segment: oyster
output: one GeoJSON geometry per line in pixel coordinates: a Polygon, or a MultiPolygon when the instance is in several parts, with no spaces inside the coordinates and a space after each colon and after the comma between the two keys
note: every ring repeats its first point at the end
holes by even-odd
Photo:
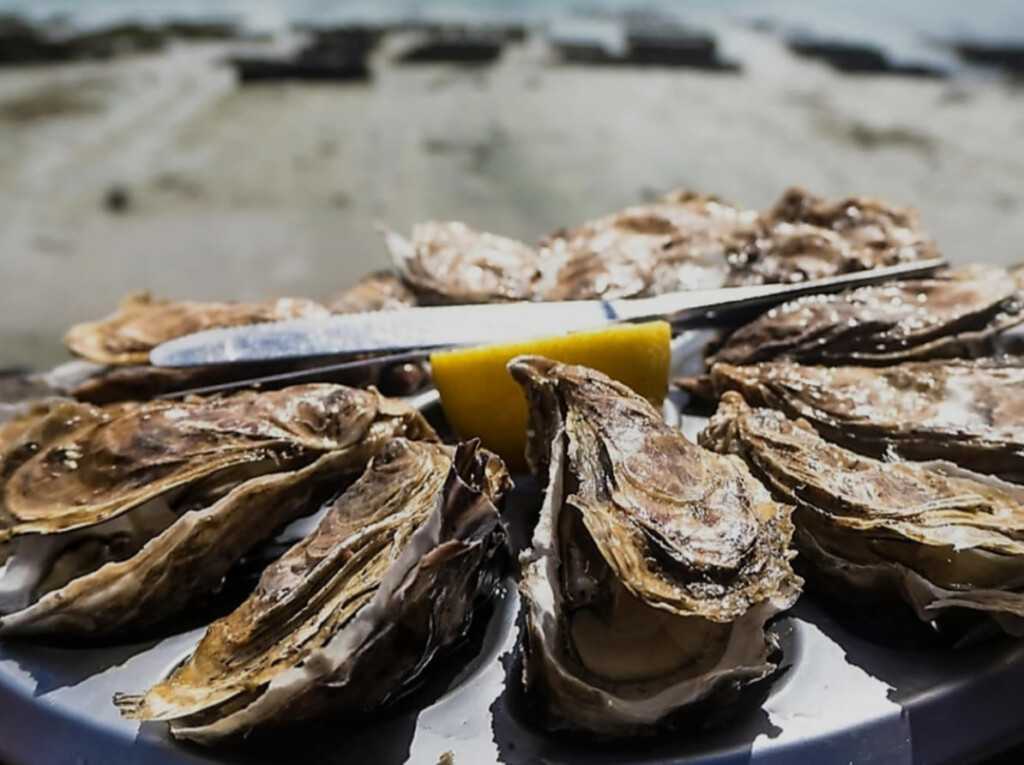
{"type": "Polygon", "coordinates": [[[714,197],[683,190],[673,192],[652,203],[638,205],[550,234],[537,251],[519,241],[474,230],[462,223],[430,221],[415,226],[411,241],[393,232],[385,232],[385,242],[403,281],[413,288],[419,303],[464,303],[540,299],[544,300],[611,299],[656,295],[668,292],[733,285],[807,280],[934,256],[937,248],[923,231],[915,214],[868,198],[854,197],[830,203],[799,189],[789,189],[772,210],[762,214],[737,207],[714,197]]]}
{"type": "Polygon", "coordinates": [[[319,383],[265,393],[247,392],[224,398],[122,404],[103,408],[70,401],[58,401],[6,425],[2,432],[0,540],[9,539],[13,549],[0,573],[0,635],[39,633],[101,635],[144,627],[177,612],[217,586],[227,569],[252,547],[295,518],[313,511],[325,497],[356,476],[383,444],[396,435],[433,439],[433,432],[416,410],[372,392],[319,383]]]}
{"type": "Polygon", "coordinates": [[[854,364],[889,364],[906,360],[987,355],[995,350],[998,333],[1024,322],[1024,301],[1005,269],[977,266],[953,270],[929,279],[867,286],[837,294],[807,296],[781,305],[734,332],[708,362],[721,361],[735,365],[775,359],[825,365],[854,364]]]}
{"type": "Polygon", "coordinates": [[[648,401],[596,371],[533,357],[520,357],[509,363],[510,372],[526,391],[530,406],[529,464],[548,485],[531,551],[524,554],[521,590],[527,605],[527,635],[524,679],[528,689],[538,693],[549,728],[576,728],[608,737],[646,732],[670,722],[678,712],[698,701],[719,701],[743,685],[767,676],[775,668],[768,655],[774,646],[764,622],[796,601],[802,583],[789,566],[790,508],[774,501],[738,458],[719,456],[688,441],[679,429],[667,425],[648,401]]]}
{"type": "Polygon", "coordinates": [[[381,310],[414,306],[416,302],[415,295],[399,276],[389,271],[379,271],[369,275],[352,287],[336,295],[327,301],[326,306],[332,313],[350,313],[381,310]]]}
{"type": "Polygon", "coordinates": [[[477,606],[492,595],[507,556],[504,531],[495,504],[511,483],[499,459],[471,444],[462,444],[454,456],[450,447],[395,438],[381,450],[363,476],[332,504],[315,531],[264,571],[256,591],[232,614],[212,624],[188,661],[142,696],[117,695],[114,703],[132,719],[169,720],[174,736],[209,743],[266,726],[276,726],[330,713],[336,715],[373,710],[400,695],[424,670],[435,655],[464,634],[477,606]]]}
{"type": "Polygon", "coordinates": [[[147,364],[150,350],[163,342],[188,334],[208,329],[327,315],[327,309],[315,302],[297,298],[284,298],[252,304],[236,303],[206,303],[152,299],[148,293],[138,293],[123,300],[114,314],[96,322],[81,323],[72,327],[65,336],[65,343],[69,350],[87,360],[103,364],[147,364]]]}
{"type": "Polygon", "coordinates": [[[414,289],[419,303],[477,303],[525,300],[535,297],[535,285],[541,276],[538,253],[522,242],[493,234],[477,231],[462,223],[430,221],[414,225],[411,240],[391,231],[383,232],[385,244],[401,276],[414,289]]]}
{"type": "Polygon", "coordinates": [[[849,366],[832,368],[808,366],[787,362],[766,362],[740,367],[719,363],[712,367],[709,384],[717,398],[730,390],[740,392],[751,405],[774,407],[792,417],[804,418],[827,439],[869,456],[899,456],[915,460],[946,460],[981,472],[1020,476],[1024,471],[1024,358],[1004,357],[992,359],[908,362],[884,368],[849,366]]]}
{"type": "Polygon", "coordinates": [[[854,197],[832,202],[814,196],[802,188],[789,188],[771,210],[760,216],[751,226],[739,232],[728,253],[731,270],[727,284],[734,285],[801,281],[938,256],[937,247],[924,231],[917,216],[912,210],[892,207],[880,201],[865,197],[854,197]]]}
{"type": "Polygon", "coordinates": [[[554,275],[554,283],[544,291],[544,298],[550,300],[609,299],[650,295],[679,290],[721,286],[727,275],[726,248],[738,227],[756,214],[743,211],[719,199],[678,190],[651,204],[634,206],[580,225],[573,229],[554,233],[543,242],[542,258],[554,275]]]}
{"type": "Polygon", "coordinates": [[[987,614],[1012,635],[1024,635],[1024,489],[987,478],[910,463],[886,463],[860,456],[824,441],[806,422],[789,420],[776,410],[750,408],[737,393],[727,393],[699,440],[706,447],[743,457],[755,473],[781,501],[794,504],[795,539],[800,552],[813,564],[816,576],[854,600],[886,601],[902,597],[922,620],[931,621],[948,609],[970,609],[987,614]]]}
{"type": "MultiPolygon", "coordinates": [[[[207,303],[156,301],[145,295],[130,296],[117,314],[101,322],[75,326],[68,334],[69,346],[77,353],[106,363],[78,369],[56,388],[64,394],[89,403],[104,404],[128,400],[145,400],[177,392],[229,384],[236,380],[299,371],[305,367],[315,368],[323,365],[323,359],[264,363],[259,366],[171,368],[154,367],[148,364],[148,353],[155,345],[181,335],[210,328],[324,315],[408,306],[414,303],[414,295],[398,277],[386,271],[370,275],[350,289],[334,297],[327,308],[307,300],[285,299],[257,304],[207,303]]],[[[377,386],[387,394],[404,396],[421,386],[428,375],[422,365],[405,364],[397,368],[364,367],[331,373],[330,381],[356,387],[377,386]]],[[[356,360],[362,356],[352,356],[347,360],[356,360]]]]}

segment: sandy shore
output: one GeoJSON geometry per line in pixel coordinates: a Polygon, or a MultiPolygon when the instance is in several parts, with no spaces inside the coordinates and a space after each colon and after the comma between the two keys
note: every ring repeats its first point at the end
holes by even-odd
{"type": "Polygon", "coordinates": [[[799,183],[828,196],[864,191],[918,207],[950,260],[1008,263],[1024,259],[1024,91],[996,82],[947,82],[837,75],[819,64],[795,59],[771,37],[733,27],[719,33],[724,50],[746,66],[743,74],[553,66],[535,44],[510,47],[496,66],[472,71],[444,65],[397,67],[380,51],[372,85],[273,85],[239,88],[220,61],[224,45],[180,45],[163,54],[96,64],[5,70],[0,79],[0,365],[51,363],[64,358],[59,335],[73,321],[104,315],[123,294],[142,289],[173,297],[249,299],[284,294],[324,297],[386,261],[372,226],[377,220],[403,229],[422,217],[459,218],[485,229],[533,240],[545,232],[683,185],[756,206],[767,206],[786,185],[799,183]],[[103,201],[112,184],[126,186],[132,203],[124,213],[110,212],[103,201]]]}

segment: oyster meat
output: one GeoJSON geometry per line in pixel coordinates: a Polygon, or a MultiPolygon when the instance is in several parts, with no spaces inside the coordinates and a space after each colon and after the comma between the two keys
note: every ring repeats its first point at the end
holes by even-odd
{"type": "Polygon", "coordinates": [[[0,541],[9,540],[12,551],[0,573],[0,636],[32,633],[102,635],[141,628],[176,613],[215,588],[227,570],[251,548],[297,517],[305,515],[359,474],[372,456],[393,436],[433,439],[433,431],[416,410],[374,392],[318,383],[265,393],[245,392],[231,397],[97,407],[73,401],[55,401],[3,426],[0,456],[0,541]]]}
{"type": "Polygon", "coordinates": [[[415,225],[410,240],[392,231],[383,232],[385,244],[403,280],[412,287],[418,302],[426,304],[449,303],[478,303],[525,300],[535,297],[535,286],[541,275],[538,252],[520,241],[476,230],[460,222],[429,221],[415,225]]]}
{"type": "Polygon", "coordinates": [[[774,500],[739,458],[715,454],[688,441],[679,429],[668,425],[647,401],[599,372],[535,357],[518,357],[508,365],[513,377],[525,388],[531,410],[527,462],[547,487],[531,550],[524,554],[521,590],[526,603],[525,685],[538,698],[547,727],[585,730],[601,736],[644,734],[669,723],[697,701],[726,704],[740,687],[768,676],[775,667],[770,658],[775,642],[765,630],[766,621],[796,601],[802,583],[790,567],[791,508],[774,500]]]}
{"type": "Polygon", "coordinates": [[[713,365],[709,382],[716,398],[731,390],[739,392],[751,405],[773,407],[792,417],[804,419],[829,440],[869,456],[921,460],[946,460],[980,472],[1014,476],[1024,474],[1024,358],[1002,357],[990,359],[907,362],[884,368],[853,366],[831,368],[783,362],[765,362],[739,367],[721,363],[713,365]]]}
{"type": "Polygon", "coordinates": [[[916,359],[974,357],[993,353],[999,333],[1024,322],[1024,299],[1004,269],[975,266],[956,269],[928,279],[867,286],[837,294],[807,296],[775,307],[757,319],[735,331],[708,362],[720,361],[738,365],[770,360],[786,360],[825,365],[858,364],[881,365],[916,359]]]}
{"type": "Polygon", "coordinates": [[[237,303],[205,303],[154,299],[147,293],[138,293],[123,300],[115,313],[99,321],[74,325],[65,336],[65,343],[69,350],[82,358],[98,363],[112,365],[148,363],[148,352],[159,344],[181,336],[208,329],[328,315],[327,309],[313,301],[297,298],[282,298],[253,304],[237,303]]]}
{"type": "Polygon", "coordinates": [[[315,530],[264,571],[256,591],[233,613],[211,625],[191,656],[167,678],[142,695],[117,695],[114,702],[127,718],[169,721],[173,735],[208,744],[260,728],[285,724],[331,714],[337,716],[373,710],[402,694],[436,655],[464,634],[477,607],[492,596],[507,559],[506,537],[495,505],[511,482],[499,459],[470,443],[454,449],[437,444],[394,439],[380,451],[362,477],[332,504],[315,530]]]}
{"type": "Polygon", "coordinates": [[[1024,488],[953,469],[912,463],[887,463],[855,454],[823,440],[806,422],[790,420],[776,410],[749,407],[738,393],[726,393],[699,442],[724,454],[738,454],[781,501],[793,504],[797,547],[814,568],[815,582],[826,584],[836,593],[856,601],[884,602],[901,597],[923,621],[931,621],[948,609],[969,609],[989,615],[1008,633],[1024,636],[1024,488]]]}

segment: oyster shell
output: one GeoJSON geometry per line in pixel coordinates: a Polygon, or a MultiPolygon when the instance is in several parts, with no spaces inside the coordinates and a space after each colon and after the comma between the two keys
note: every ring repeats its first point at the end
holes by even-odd
{"type": "Polygon", "coordinates": [[[683,190],[673,192],[650,204],[636,205],[554,233],[543,240],[539,251],[515,240],[474,230],[462,223],[430,221],[415,226],[411,241],[393,232],[385,232],[385,243],[403,280],[412,287],[420,303],[463,303],[540,299],[545,300],[610,299],[647,296],[682,290],[771,282],[800,281],[935,256],[936,250],[914,213],[868,198],[854,197],[831,203],[794,188],[787,191],[773,209],[763,214],[737,207],[717,198],[683,190]]]}
{"type": "Polygon", "coordinates": [[[475,230],[463,223],[428,221],[414,226],[411,240],[391,231],[383,231],[385,244],[401,276],[413,289],[420,303],[477,303],[526,300],[535,297],[535,285],[541,276],[538,252],[525,244],[513,239],[475,230]]]}
{"type": "Polygon", "coordinates": [[[330,298],[326,303],[326,307],[333,313],[350,313],[381,310],[414,306],[416,303],[415,294],[398,275],[389,271],[379,271],[369,275],[352,287],[330,298]]]}
{"type": "Polygon", "coordinates": [[[532,550],[524,554],[521,590],[526,602],[527,635],[524,679],[528,689],[539,694],[547,727],[582,729],[607,737],[647,732],[668,722],[683,709],[701,700],[714,700],[770,673],[775,668],[768,656],[774,642],[765,634],[765,621],[796,601],[802,583],[789,566],[790,508],[774,501],[738,458],[719,456],[688,441],[679,429],[667,425],[651,405],[622,385],[593,370],[533,357],[518,357],[508,369],[528,394],[531,422],[527,457],[534,472],[548,483],[532,550]]]}
{"type": "Polygon", "coordinates": [[[758,217],[754,224],[737,234],[728,254],[731,271],[727,284],[732,285],[801,281],[939,256],[935,244],[924,231],[915,212],[907,208],[897,208],[869,197],[852,197],[833,202],[814,196],[802,188],[794,187],[785,191],[772,210],[758,217]]]}
{"type": "Polygon", "coordinates": [[[790,420],[776,410],[750,408],[737,393],[724,395],[718,410],[698,439],[701,444],[720,452],[739,455],[780,500],[794,505],[795,540],[800,551],[814,566],[816,575],[853,600],[889,600],[902,597],[923,621],[931,621],[947,609],[972,609],[989,615],[1010,634],[1024,635],[1024,489],[977,476],[946,472],[914,463],[887,463],[857,455],[823,440],[806,422],[790,420]]]}
{"type": "Polygon", "coordinates": [[[998,333],[1024,322],[1024,301],[1005,270],[981,265],[953,270],[929,279],[868,286],[836,294],[808,296],[780,305],[734,332],[708,362],[720,361],[738,365],[768,360],[786,360],[825,365],[854,364],[884,365],[906,360],[988,355],[995,350],[998,333]]]}
{"type": "MultiPolygon", "coordinates": [[[[99,405],[129,400],[146,400],[186,390],[206,388],[236,381],[323,366],[322,359],[263,363],[258,366],[165,368],[148,365],[148,353],[155,345],[181,335],[210,328],[340,313],[387,309],[413,305],[416,297],[397,275],[386,272],[373,273],[348,290],[335,296],[327,307],[302,299],[284,299],[255,304],[180,302],[154,300],[144,293],[126,298],[118,312],[104,321],[77,325],[68,332],[68,344],[76,353],[104,363],[90,365],[80,361],[57,368],[51,374],[30,376],[24,384],[49,393],[55,392],[99,405]],[[77,364],[73,370],[64,369],[77,364]]],[[[356,387],[375,385],[389,395],[405,395],[420,387],[428,375],[423,367],[397,369],[361,368],[332,373],[330,381],[356,387]]],[[[355,355],[349,361],[365,357],[355,355]]]]}
{"type": "Polygon", "coordinates": [[[115,313],[100,321],[81,323],[72,327],[65,336],[65,344],[70,351],[87,360],[103,364],[147,364],[150,350],[161,343],[188,334],[208,329],[328,315],[327,309],[315,302],[299,298],[283,298],[252,304],[157,300],[144,292],[124,298],[115,313]]]}
{"type": "Polygon", "coordinates": [[[127,718],[170,721],[173,735],[207,744],[257,728],[285,724],[329,713],[336,715],[374,710],[402,693],[422,673],[435,654],[463,635],[477,606],[492,595],[506,559],[506,541],[495,503],[511,483],[499,459],[471,444],[462,444],[453,458],[451,447],[396,438],[383,448],[362,477],[332,505],[314,532],[266,569],[255,592],[234,613],[212,624],[188,661],[142,696],[118,695],[114,701],[127,718]]]}
{"type": "Polygon", "coordinates": [[[801,365],[788,362],[766,362],[740,367],[719,363],[711,367],[710,386],[718,398],[727,390],[739,391],[751,405],[776,408],[791,417],[805,419],[828,440],[869,456],[902,457],[914,460],[946,460],[980,472],[1013,475],[1024,474],[1024,359],[1005,357],[993,359],[907,362],[884,368],[849,366],[831,368],[801,365]]]}
{"type": "Polygon", "coordinates": [[[383,444],[396,435],[433,438],[433,432],[416,410],[372,392],[321,383],[265,393],[246,392],[228,398],[119,405],[103,408],[67,401],[57,402],[5,425],[2,435],[0,540],[9,539],[14,549],[0,573],[0,635],[39,633],[102,635],[139,628],[171,615],[216,586],[228,568],[250,548],[295,518],[311,512],[330,493],[358,474],[383,444]]]}
{"type": "Polygon", "coordinates": [[[542,259],[554,273],[554,283],[544,291],[547,300],[606,299],[644,296],[679,290],[721,286],[727,275],[726,248],[738,227],[752,219],[755,213],[743,211],[717,198],[678,190],[651,204],[639,205],[582,224],[570,230],[553,233],[542,244],[542,259]]]}

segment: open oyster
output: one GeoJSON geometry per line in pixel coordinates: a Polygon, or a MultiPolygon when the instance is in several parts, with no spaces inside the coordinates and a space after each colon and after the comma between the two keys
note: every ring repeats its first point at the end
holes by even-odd
{"type": "Polygon", "coordinates": [[[923,621],[931,621],[947,609],[971,609],[990,615],[1003,629],[1015,635],[1024,635],[1024,488],[981,477],[909,463],[887,463],[859,456],[823,440],[810,426],[770,409],[751,409],[737,393],[726,393],[699,442],[722,453],[739,454],[781,501],[794,504],[795,539],[800,552],[814,565],[816,582],[820,576],[839,592],[857,601],[905,600],[923,621]]]}
{"type": "Polygon", "coordinates": [[[622,385],[593,370],[533,357],[518,357],[508,369],[528,394],[531,421],[527,457],[534,472],[548,483],[532,550],[524,554],[521,590],[527,603],[526,688],[539,694],[548,727],[582,729],[604,736],[639,734],[670,722],[681,710],[699,701],[721,701],[744,685],[767,676],[775,668],[768,657],[774,641],[765,633],[765,621],[797,600],[801,584],[789,565],[790,507],[775,502],[738,458],[719,456],[688,441],[679,429],[667,425],[651,405],[622,385]]]}
{"type": "Polygon", "coordinates": [[[825,365],[852,364],[890,364],[905,360],[957,357],[974,357],[991,353],[1001,332],[1024,322],[1024,300],[1004,269],[980,266],[956,269],[928,279],[867,286],[837,294],[807,296],[781,305],[734,332],[709,362],[721,361],[733,364],[747,364],[768,360],[786,360],[825,365]]]}
{"type": "Polygon", "coordinates": [[[357,475],[385,442],[398,435],[433,439],[433,431],[413,408],[371,392],[320,383],[264,393],[244,392],[231,397],[97,407],[70,401],[55,401],[3,427],[0,457],[0,541],[8,539],[13,549],[0,572],[0,635],[37,633],[101,635],[139,628],[168,617],[216,587],[229,567],[252,547],[294,519],[313,511],[324,499],[357,475]]]}
{"type": "Polygon", "coordinates": [[[790,416],[804,418],[825,437],[834,442],[870,456],[902,457],[915,460],[947,460],[981,472],[1020,476],[1024,471],[1024,358],[1004,357],[992,359],[908,362],[884,368],[849,366],[832,368],[800,365],[788,362],[767,362],[739,367],[718,362],[711,370],[710,383],[717,398],[730,389],[740,392],[751,405],[775,407],[790,416]]]}
{"type": "Polygon", "coordinates": [[[540,277],[539,256],[532,248],[516,240],[476,230],[460,222],[427,221],[414,226],[411,240],[391,231],[383,231],[385,244],[401,276],[413,289],[420,303],[479,303],[524,300],[535,297],[535,285],[540,277]]]}
{"type": "Polygon", "coordinates": [[[315,302],[298,298],[284,298],[252,304],[158,300],[145,293],[139,293],[123,300],[114,314],[100,321],[76,324],[65,335],[65,343],[70,351],[87,360],[103,364],[147,364],[150,350],[161,343],[181,336],[208,329],[327,315],[327,309],[315,302]]]}
{"type": "Polygon", "coordinates": [[[453,456],[451,447],[396,438],[383,448],[362,477],[334,502],[315,531],[266,569],[255,592],[234,613],[212,624],[188,661],[142,696],[118,695],[114,703],[133,719],[169,720],[173,735],[206,743],[266,726],[280,725],[327,714],[339,715],[375,709],[397,697],[422,673],[434,656],[464,634],[477,606],[491,597],[507,557],[504,531],[495,504],[511,483],[499,459],[471,444],[463,444],[453,456]]]}

